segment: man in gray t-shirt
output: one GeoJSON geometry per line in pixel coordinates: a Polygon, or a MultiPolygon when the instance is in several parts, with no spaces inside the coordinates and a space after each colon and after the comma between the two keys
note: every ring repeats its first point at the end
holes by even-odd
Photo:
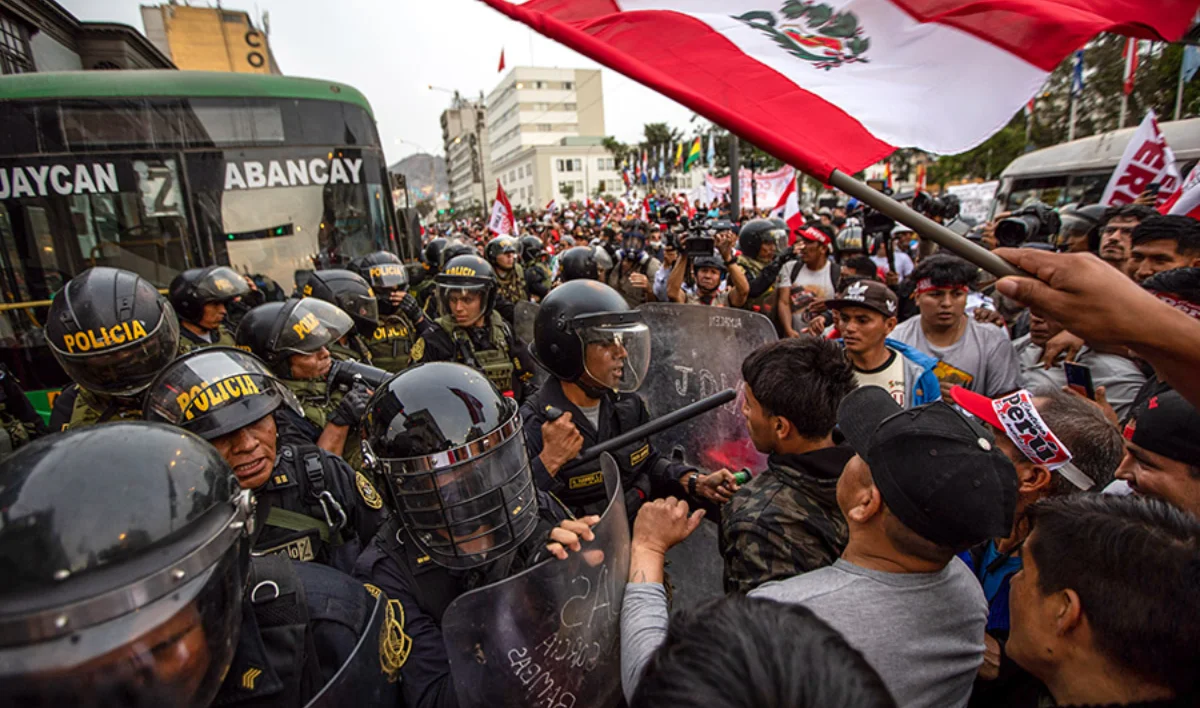
{"type": "Polygon", "coordinates": [[[891,337],[939,359],[939,363],[935,370],[945,396],[954,384],[993,398],[1021,387],[1020,371],[1016,354],[1005,328],[979,322],[965,313],[969,282],[974,280],[976,268],[962,259],[947,255],[935,255],[921,262],[912,275],[916,283],[913,296],[920,310],[920,316],[911,318],[897,326],[891,337]]]}
{"type": "Polygon", "coordinates": [[[939,708],[966,706],[983,654],[988,605],[977,581],[955,554],[988,538],[1009,534],[1016,501],[1016,473],[1009,459],[995,446],[992,432],[941,401],[904,411],[882,388],[868,386],[848,394],[839,408],[838,425],[856,452],[838,482],[837,499],[849,526],[849,543],[841,558],[831,566],[758,587],[749,596],[802,604],[844,635],[877,671],[900,706],[939,708]]]}

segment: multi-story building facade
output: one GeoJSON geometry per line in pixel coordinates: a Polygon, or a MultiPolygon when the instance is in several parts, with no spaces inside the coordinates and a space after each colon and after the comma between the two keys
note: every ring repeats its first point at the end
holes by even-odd
{"type": "Polygon", "coordinates": [[[558,144],[530,146],[509,154],[507,158],[494,164],[495,172],[515,208],[540,209],[553,200],[563,203],[570,201],[583,201],[589,197],[620,194],[625,190],[615,157],[603,146],[601,136],[563,137],[558,144]]]}
{"type": "Polygon", "coordinates": [[[266,29],[257,29],[247,12],[224,8],[182,5],[172,2],[162,5],[141,7],[146,36],[181,69],[266,74],[282,74],[270,49],[266,29]]]}
{"type": "Polygon", "coordinates": [[[489,188],[492,184],[490,162],[489,130],[487,123],[487,110],[481,94],[477,101],[464,100],[456,91],[451,107],[442,113],[440,119],[449,188],[449,203],[456,211],[489,206],[492,195],[489,188]]]}
{"type": "Polygon", "coordinates": [[[532,146],[561,144],[563,138],[605,135],[601,71],[592,70],[528,67],[513,67],[487,97],[487,118],[491,161],[494,168],[520,151],[532,146]]]}
{"type": "Polygon", "coordinates": [[[141,69],[175,69],[170,59],[134,28],[122,24],[102,22],[82,22],[52,0],[0,0],[0,74],[63,71],[141,69]]]}

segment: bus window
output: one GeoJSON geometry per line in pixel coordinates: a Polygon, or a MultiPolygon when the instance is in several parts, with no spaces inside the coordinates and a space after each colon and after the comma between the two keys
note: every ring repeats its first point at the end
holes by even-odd
{"type": "Polygon", "coordinates": [[[1099,202],[1110,178],[1111,171],[1097,174],[1078,174],[1070,177],[1070,183],[1065,194],[1064,203],[1074,203],[1084,205],[1095,204],[1099,202]]]}

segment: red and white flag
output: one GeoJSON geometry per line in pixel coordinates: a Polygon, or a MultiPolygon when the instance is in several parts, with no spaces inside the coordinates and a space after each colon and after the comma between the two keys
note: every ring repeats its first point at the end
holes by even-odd
{"type": "Polygon", "coordinates": [[[1155,113],[1151,110],[1134,133],[1108,183],[1099,204],[1114,206],[1132,203],[1152,183],[1159,183],[1158,199],[1155,206],[1160,207],[1173,197],[1179,190],[1182,180],[1172,151],[1158,126],[1155,113]]]}
{"type": "Polygon", "coordinates": [[[802,227],[805,223],[805,219],[799,205],[798,183],[799,173],[797,173],[785,190],[779,201],[771,212],[771,218],[781,218],[788,224],[789,234],[802,227]]]}
{"type": "Polygon", "coordinates": [[[643,198],[639,214],[639,218],[644,221],[650,221],[650,212],[648,198],[643,198]]]}
{"type": "Polygon", "coordinates": [[[497,182],[497,192],[487,229],[498,235],[508,235],[515,236],[519,234],[514,213],[508,198],[498,179],[497,182]]]}
{"type": "Polygon", "coordinates": [[[1159,207],[1159,213],[1186,216],[1200,220],[1200,163],[1192,169],[1176,194],[1159,207]]]}
{"type": "Polygon", "coordinates": [[[544,208],[545,213],[553,213],[556,209],[556,199],[552,199],[544,208]]]}
{"type": "Polygon", "coordinates": [[[1125,95],[1131,94],[1134,87],[1137,68],[1138,66],[1139,40],[1130,37],[1126,42],[1123,55],[1125,60],[1123,78],[1123,91],[1125,95]]]}
{"type": "Polygon", "coordinates": [[[505,0],[483,0],[487,5],[685,105],[789,163],[825,181],[835,168],[852,175],[904,145],[937,153],[958,153],[976,146],[1000,129],[1043,84],[1060,61],[1100,32],[1116,32],[1151,39],[1177,40],[1189,27],[1196,10],[1196,0],[702,0],[529,0],[519,4],[505,0]]]}
{"type": "Polygon", "coordinates": [[[505,58],[504,49],[502,48],[499,61],[498,69],[498,73],[503,71],[505,68],[505,58]]]}

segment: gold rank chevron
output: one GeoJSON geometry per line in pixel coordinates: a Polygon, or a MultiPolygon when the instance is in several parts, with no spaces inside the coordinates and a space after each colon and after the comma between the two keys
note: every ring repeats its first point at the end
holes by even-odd
{"type": "Polygon", "coordinates": [[[262,670],[251,667],[242,675],[242,687],[253,692],[256,679],[262,674],[262,670]]]}

